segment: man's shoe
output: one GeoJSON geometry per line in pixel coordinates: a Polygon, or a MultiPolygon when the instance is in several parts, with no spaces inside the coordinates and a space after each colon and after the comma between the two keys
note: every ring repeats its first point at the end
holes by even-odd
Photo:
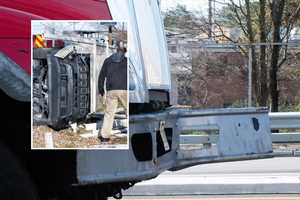
{"type": "Polygon", "coordinates": [[[110,138],[105,138],[100,135],[99,137],[98,135],[98,139],[102,142],[100,143],[109,143],[110,142],[110,138]]]}

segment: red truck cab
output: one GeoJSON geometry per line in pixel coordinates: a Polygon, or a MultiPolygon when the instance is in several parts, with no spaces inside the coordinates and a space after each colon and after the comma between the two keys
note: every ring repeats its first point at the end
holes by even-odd
{"type": "MultiPolygon", "coordinates": [[[[0,0],[0,84],[1,108],[2,111],[1,120],[2,129],[0,133],[0,193],[1,199],[47,199],[50,197],[54,197],[58,199],[67,199],[80,198],[81,194],[74,192],[70,190],[71,184],[76,182],[76,151],[48,151],[30,150],[31,118],[30,110],[31,60],[31,20],[107,20],[111,19],[110,12],[106,0],[55,0],[41,1],[33,0],[29,1],[23,0],[0,0]]],[[[101,191],[109,191],[110,186],[98,186],[97,190],[102,187],[101,191]]],[[[90,192],[84,191],[84,196],[88,199],[90,195],[96,196],[90,192]]],[[[102,198],[110,195],[101,193],[102,198]]]]}
{"type": "Polygon", "coordinates": [[[41,1],[31,0],[33,1],[15,0],[8,1],[6,0],[2,0],[0,3],[0,52],[4,53],[21,67],[30,75],[30,46],[31,20],[41,20],[45,19],[58,20],[94,20],[101,19],[110,20],[111,17],[107,3],[105,0],[65,0],[61,1],[57,0],[41,1]]]}

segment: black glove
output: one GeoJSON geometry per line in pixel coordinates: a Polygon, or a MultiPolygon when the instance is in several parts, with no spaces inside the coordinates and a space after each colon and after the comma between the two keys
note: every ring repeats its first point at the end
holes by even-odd
{"type": "Polygon", "coordinates": [[[99,89],[99,93],[102,97],[103,96],[105,92],[104,89],[99,89]]]}

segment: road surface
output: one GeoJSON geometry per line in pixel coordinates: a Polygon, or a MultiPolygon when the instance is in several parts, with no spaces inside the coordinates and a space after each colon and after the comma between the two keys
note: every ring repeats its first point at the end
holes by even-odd
{"type": "Polygon", "coordinates": [[[263,194],[286,193],[293,194],[300,193],[300,157],[283,157],[281,158],[275,158],[256,160],[243,161],[222,163],[208,164],[201,165],[189,168],[176,172],[166,172],[154,179],[136,184],[137,185],[130,189],[124,194],[129,196],[144,195],[161,195],[165,196],[176,195],[200,195],[243,194],[263,194]]]}
{"type": "Polygon", "coordinates": [[[170,199],[175,200],[298,200],[300,199],[300,195],[254,195],[248,196],[250,195],[238,196],[227,195],[225,196],[179,196],[181,197],[176,196],[166,197],[162,196],[148,197],[125,197],[123,200],[170,200],[170,199]]]}

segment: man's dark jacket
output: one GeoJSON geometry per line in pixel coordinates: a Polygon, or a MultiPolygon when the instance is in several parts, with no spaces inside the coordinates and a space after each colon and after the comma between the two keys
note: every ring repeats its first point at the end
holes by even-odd
{"type": "Polygon", "coordinates": [[[106,89],[107,91],[114,90],[127,90],[127,58],[123,55],[125,54],[118,52],[120,53],[115,53],[113,54],[105,60],[100,72],[98,79],[98,89],[100,94],[103,95],[104,93],[104,82],[106,77],[106,89]]]}

